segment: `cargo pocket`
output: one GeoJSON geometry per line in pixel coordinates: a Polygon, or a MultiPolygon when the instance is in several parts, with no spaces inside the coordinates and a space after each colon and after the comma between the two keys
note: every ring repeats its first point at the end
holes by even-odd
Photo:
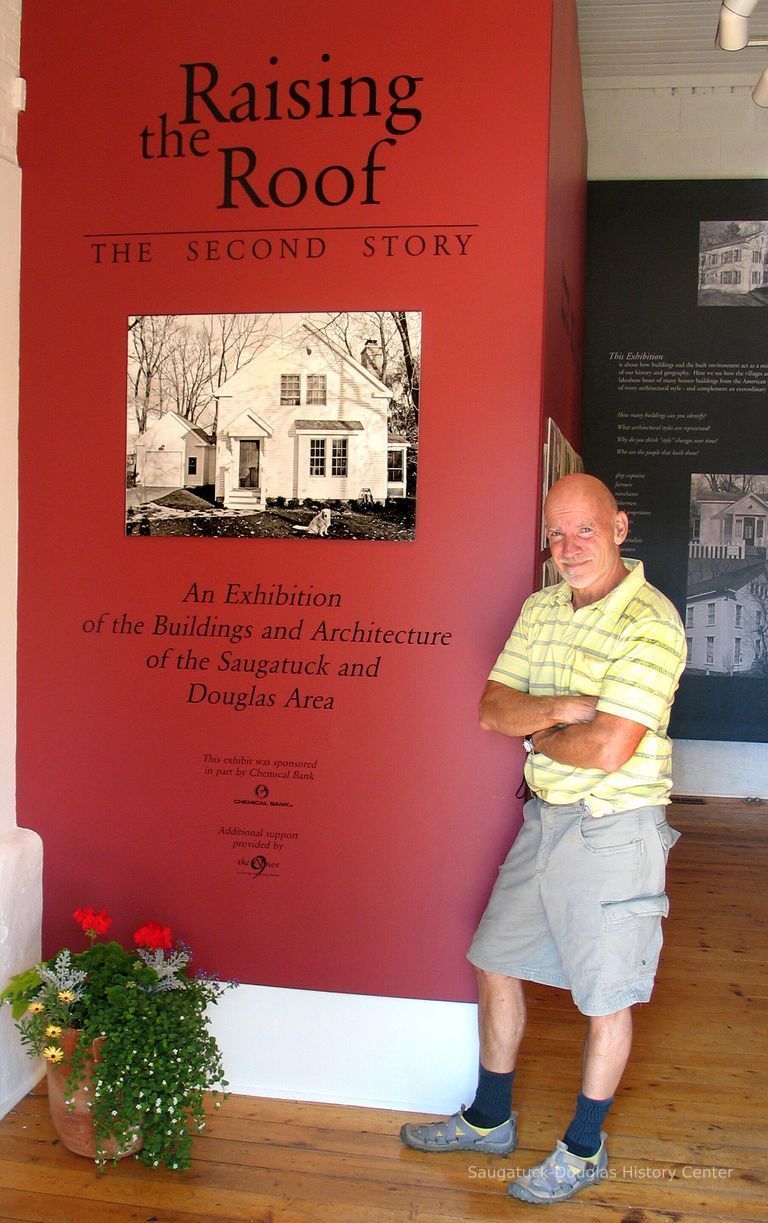
{"type": "Polygon", "coordinates": [[[662,943],[661,919],[668,915],[669,903],[666,893],[602,903],[602,914],[604,967],[607,980],[613,982],[615,987],[631,984],[635,979],[655,974],[662,943]]]}
{"type": "Polygon", "coordinates": [[[665,862],[667,861],[670,850],[676,843],[679,839],[681,835],[679,831],[673,828],[665,820],[656,824],[656,830],[662,845],[664,852],[665,862]]]}

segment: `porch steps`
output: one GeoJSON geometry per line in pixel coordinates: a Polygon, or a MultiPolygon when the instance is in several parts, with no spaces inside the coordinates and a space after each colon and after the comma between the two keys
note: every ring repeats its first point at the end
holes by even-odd
{"type": "Polygon", "coordinates": [[[230,509],[252,512],[265,508],[260,489],[233,489],[229,491],[225,500],[226,507],[230,509]]]}

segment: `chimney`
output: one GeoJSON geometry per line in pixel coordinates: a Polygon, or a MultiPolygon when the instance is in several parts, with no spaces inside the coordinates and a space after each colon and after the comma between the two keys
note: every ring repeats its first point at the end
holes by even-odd
{"type": "Polygon", "coordinates": [[[383,365],[383,356],[381,347],[377,341],[373,339],[367,339],[361,353],[360,360],[363,367],[371,371],[380,379],[382,375],[383,365]]]}

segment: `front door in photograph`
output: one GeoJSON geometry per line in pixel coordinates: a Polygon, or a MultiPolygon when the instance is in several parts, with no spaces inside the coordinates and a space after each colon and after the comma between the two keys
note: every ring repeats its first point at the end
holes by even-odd
{"type": "Polygon", "coordinates": [[[239,487],[257,489],[259,485],[260,445],[259,440],[241,440],[239,447],[239,487]]]}
{"type": "Polygon", "coordinates": [[[744,524],[743,529],[745,544],[749,547],[753,547],[755,543],[755,516],[744,517],[744,524]]]}

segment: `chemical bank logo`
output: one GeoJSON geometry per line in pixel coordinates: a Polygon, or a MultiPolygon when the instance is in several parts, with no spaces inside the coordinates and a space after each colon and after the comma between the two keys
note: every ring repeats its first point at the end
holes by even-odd
{"type": "Polygon", "coordinates": [[[266,799],[269,794],[269,788],[265,785],[261,784],[256,786],[254,792],[255,796],[259,799],[266,799]]]}

